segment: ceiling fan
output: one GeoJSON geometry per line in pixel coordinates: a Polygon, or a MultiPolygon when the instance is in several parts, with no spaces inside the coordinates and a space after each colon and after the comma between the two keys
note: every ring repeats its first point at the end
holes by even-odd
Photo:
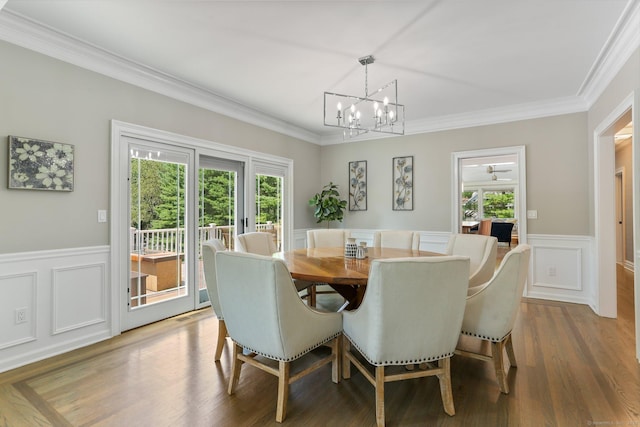
{"type": "Polygon", "coordinates": [[[512,170],[510,169],[496,169],[496,167],[491,165],[489,165],[486,170],[488,174],[492,175],[491,178],[494,181],[498,180],[496,173],[504,173],[509,172],[512,170]]]}

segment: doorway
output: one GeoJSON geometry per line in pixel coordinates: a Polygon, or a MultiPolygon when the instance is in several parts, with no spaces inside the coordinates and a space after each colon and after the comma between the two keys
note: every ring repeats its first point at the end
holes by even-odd
{"type": "Polygon", "coordinates": [[[526,243],[527,238],[526,209],[526,163],[524,146],[499,148],[478,150],[452,153],[452,169],[453,173],[452,186],[452,232],[459,233],[469,229],[473,229],[474,224],[485,218],[492,218],[496,221],[514,222],[514,238],[519,243],[526,243]]]}
{"type": "Polygon", "coordinates": [[[215,237],[221,237],[229,249],[233,247],[235,234],[264,228],[273,230],[282,251],[291,247],[293,208],[293,160],[117,121],[112,121],[110,202],[111,206],[110,242],[111,251],[111,302],[112,336],[126,330],[209,305],[205,282],[200,273],[200,242],[215,237]],[[149,170],[163,173],[145,175],[149,170]],[[153,215],[143,215],[145,211],[151,211],[153,215]],[[154,298],[162,293],[164,298],[154,298]],[[156,232],[161,225],[164,230],[156,232]]]}
{"type": "MultiPolygon", "coordinates": [[[[635,106],[640,105],[640,90],[627,97],[594,131],[595,250],[596,261],[594,278],[596,282],[595,290],[594,311],[601,316],[614,318],[618,316],[616,279],[618,267],[617,258],[616,207],[615,150],[616,134],[630,122],[640,123],[640,112],[635,106]]],[[[638,276],[638,266],[636,249],[631,249],[634,273],[634,310],[636,337],[635,336],[636,356],[640,361],[640,320],[638,315],[640,307],[640,280],[638,276]]],[[[630,153],[630,166],[626,174],[630,177],[631,189],[639,188],[637,169],[640,164],[639,152],[636,145],[638,138],[638,126],[631,130],[630,153]]],[[[632,230],[631,242],[627,238],[627,245],[636,248],[640,239],[638,227],[640,223],[640,203],[637,197],[631,197],[629,201],[632,213],[629,219],[632,230]]]]}

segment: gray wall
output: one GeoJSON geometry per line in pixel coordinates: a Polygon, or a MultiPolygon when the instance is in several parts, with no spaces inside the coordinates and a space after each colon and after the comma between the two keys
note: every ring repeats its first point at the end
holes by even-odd
{"type": "Polygon", "coordinates": [[[293,159],[295,177],[294,200],[302,202],[295,206],[294,228],[312,227],[315,223],[306,202],[318,189],[320,172],[319,158],[321,150],[319,146],[241,122],[122,82],[4,42],[0,42],[0,56],[3,70],[0,85],[0,176],[0,253],[105,245],[109,244],[108,224],[97,223],[96,216],[97,209],[109,209],[110,121],[114,119],[293,159]],[[71,193],[7,189],[7,135],[21,136],[71,144],[75,145],[75,190],[71,193]]]}
{"type": "Polygon", "coordinates": [[[589,231],[588,167],[587,113],[578,113],[545,118],[440,132],[329,146],[322,149],[322,182],[334,181],[339,184],[343,193],[347,197],[348,161],[367,160],[368,174],[368,210],[363,212],[348,212],[344,222],[345,228],[396,228],[438,231],[451,231],[451,182],[452,178],[451,157],[453,152],[479,149],[525,145],[526,149],[527,191],[527,208],[538,210],[538,220],[528,220],[528,234],[586,235],[589,231]],[[392,211],[392,194],[391,171],[392,157],[414,155],[414,211],[392,211]]]}

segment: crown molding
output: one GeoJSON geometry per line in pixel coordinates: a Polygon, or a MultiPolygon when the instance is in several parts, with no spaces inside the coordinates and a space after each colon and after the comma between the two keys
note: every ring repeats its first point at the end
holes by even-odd
{"type": "Polygon", "coordinates": [[[170,75],[119,56],[101,48],[37,23],[9,10],[0,11],[0,39],[8,42],[119,80],[241,121],[312,143],[319,143],[319,136],[307,130],[283,121],[207,90],[174,77],[170,75]]]}
{"type": "Polygon", "coordinates": [[[640,0],[629,0],[613,31],[605,43],[597,58],[578,91],[578,95],[584,98],[589,109],[594,104],[634,52],[640,47],[640,0]]]}

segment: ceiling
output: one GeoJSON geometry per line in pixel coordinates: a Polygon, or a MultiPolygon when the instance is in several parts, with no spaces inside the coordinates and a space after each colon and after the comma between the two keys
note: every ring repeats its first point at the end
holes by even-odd
{"type": "MultiPolygon", "coordinates": [[[[398,101],[406,106],[407,133],[568,112],[585,111],[598,93],[593,93],[617,44],[629,25],[636,25],[640,0],[554,0],[520,1],[508,0],[354,1],[184,0],[9,0],[0,13],[0,18],[15,25],[11,33],[7,30],[0,38],[27,46],[26,36],[18,43],[15,28],[36,28],[50,44],[63,39],[67,50],[74,48],[94,61],[90,68],[110,74],[95,63],[99,57],[125,64],[146,77],[153,76],[156,84],[169,82],[175,86],[164,94],[193,101],[201,106],[320,144],[342,142],[341,131],[323,126],[323,91],[362,96],[364,92],[364,69],[357,59],[371,53],[377,60],[367,68],[369,90],[398,79],[398,101]],[[182,88],[183,94],[176,95],[175,87],[182,88]]],[[[75,56],[68,62],[87,64],[75,56]]]]}
{"type": "Polygon", "coordinates": [[[502,185],[509,186],[513,186],[518,184],[518,180],[519,172],[517,155],[511,154],[509,155],[502,155],[482,157],[466,158],[460,160],[461,170],[461,178],[463,185],[485,185],[498,186],[502,185]]]}

